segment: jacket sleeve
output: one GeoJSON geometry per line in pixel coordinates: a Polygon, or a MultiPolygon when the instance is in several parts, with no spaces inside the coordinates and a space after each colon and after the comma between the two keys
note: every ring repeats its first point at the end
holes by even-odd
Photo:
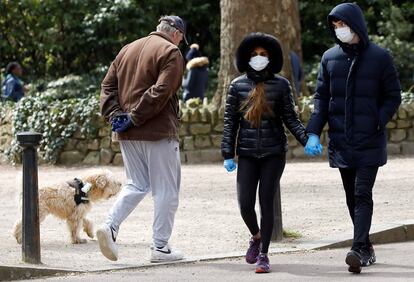
{"type": "Polygon", "coordinates": [[[145,92],[136,106],[131,111],[131,116],[135,125],[141,125],[158,114],[167,104],[170,98],[174,95],[181,85],[184,67],[183,59],[179,49],[177,48],[169,52],[160,68],[160,72],[157,79],[156,83],[148,89],[145,92]]]}
{"type": "Polygon", "coordinates": [[[303,125],[300,121],[296,112],[291,90],[290,84],[286,81],[285,91],[283,91],[283,99],[282,114],[282,118],[284,123],[288,129],[304,147],[308,138],[306,134],[305,129],[303,125]]]}
{"type": "Polygon", "coordinates": [[[328,110],[330,98],[330,82],[327,70],[326,69],[326,63],[323,55],[321,61],[319,71],[317,79],[316,91],[314,95],[314,109],[311,116],[306,129],[307,133],[312,133],[320,136],[324,126],[327,122],[328,118],[328,110]]]}
{"type": "Polygon", "coordinates": [[[118,82],[116,68],[116,59],[110,66],[108,71],[101,85],[100,102],[100,108],[101,114],[107,121],[118,112],[121,112],[122,110],[119,103],[118,96],[118,82]]]}
{"type": "Polygon", "coordinates": [[[228,91],[228,95],[226,101],[225,111],[224,116],[224,125],[222,141],[221,145],[221,149],[222,155],[224,159],[230,159],[234,158],[235,154],[235,146],[237,133],[239,129],[240,123],[240,119],[238,101],[238,94],[235,85],[231,84],[228,91]]]}
{"type": "Polygon", "coordinates": [[[387,51],[385,62],[385,66],[382,72],[381,78],[381,82],[382,96],[380,100],[381,101],[379,109],[379,129],[384,129],[387,123],[389,122],[401,103],[401,89],[400,82],[398,77],[398,73],[393,62],[391,55],[387,51]]]}

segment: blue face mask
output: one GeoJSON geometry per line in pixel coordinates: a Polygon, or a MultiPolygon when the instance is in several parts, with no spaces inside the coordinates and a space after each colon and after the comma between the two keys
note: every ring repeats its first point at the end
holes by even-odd
{"type": "Polygon", "coordinates": [[[256,71],[260,71],[264,69],[269,64],[269,60],[268,57],[264,56],[256,55],[258,56],[251,57],[249,63],[250,66],[256,71]]]}

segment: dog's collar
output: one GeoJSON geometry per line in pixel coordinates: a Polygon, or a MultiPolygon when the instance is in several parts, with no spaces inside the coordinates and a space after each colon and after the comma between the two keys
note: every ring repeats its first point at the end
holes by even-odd
{"type": "Polygon", "coordinates": [[[82,179],[75,178],[71,181],[68,181],[68,184],[75,189],[74,202],[75,200],[76,205],[79,205],[83,203],[87,203],[89,202],[88,193],[90,190],[92,186],[91,184],[87,182],[83,183],[82,179]]]}

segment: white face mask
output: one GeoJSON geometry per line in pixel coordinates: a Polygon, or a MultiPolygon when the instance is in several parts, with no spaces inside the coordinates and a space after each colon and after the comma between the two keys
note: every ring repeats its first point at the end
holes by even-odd
{"type": "Polygon", "coordinates": [[[260,71],[264,69],[269,63],[269,61],[268,57],[264,56],[256,55],[258,56],[251,57],[249,63],[250,66],[256,71],[260,71]]]}
{"type": "Polygon", "coordinates": [[[335,33],[338,39],[342,42],[347,43],[351,42],[354,37],[354,32],[352,32],[350,28],[346,26],[347,27],[343,27],[335,29],[335,33]]]}

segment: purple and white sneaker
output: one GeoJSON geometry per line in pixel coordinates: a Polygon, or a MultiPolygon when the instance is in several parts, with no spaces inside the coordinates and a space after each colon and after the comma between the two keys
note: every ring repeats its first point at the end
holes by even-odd
{"type": "Polygon", "coordinates": [[[270,270],[270,266],[268,256],[265,254],[260,254],[258,257],[257,261],[256,268],[255,272],[258,273],[268,273],[270,270]]]}
{"type": "Polygon", "coordinates": [[[249,242],[249,247],[246,253],[246,262],[249,264],[253,264],[257,262],[257,258],[260,252],[260,244],[261,240],[256,240],[252,238],[251,238],[249,242]]]}

